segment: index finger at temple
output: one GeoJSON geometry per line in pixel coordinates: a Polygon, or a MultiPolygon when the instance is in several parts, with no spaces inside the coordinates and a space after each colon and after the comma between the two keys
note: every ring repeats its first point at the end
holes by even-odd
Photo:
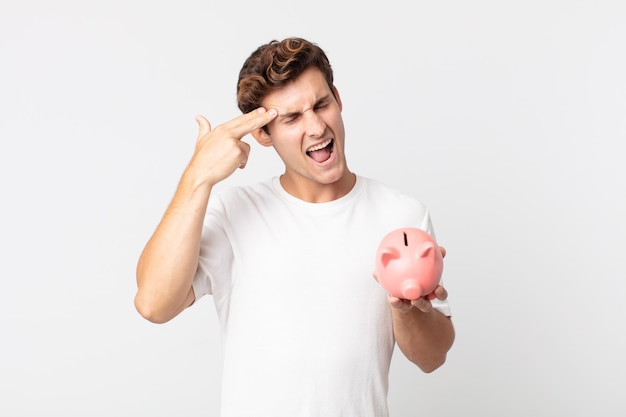
{"type": "Polygon", "coordinates": [[[261,107],[241,116],[236,119],[237,123],[233,127],[233,133],[241,138],[246,135],[264,126],[277,116],[277,111],[274,109],[267,110],[261,107]]]}

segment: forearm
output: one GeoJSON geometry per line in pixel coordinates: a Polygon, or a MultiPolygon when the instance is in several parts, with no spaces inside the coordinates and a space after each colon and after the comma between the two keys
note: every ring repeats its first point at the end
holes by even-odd
{"type": "Polygon", "coordinates": [[[451,347],[454,340],[455,334],[451,319],[434,309],[428,312],[424,312],[417,308],[412,308],[407,311],[392,308],[394,335],[400,349],[407,358],[425,372],[432,372],[445,362],[447,353],[451,347]]]}
{"type": "Polygon", "coordinates": [[[203,223],[211,188],[210,186],[200,185],[190,173],[188,169],[183,176],[174,197],[162,219],[140,256],[137,267],[137,278],[138,290],[135,299],[135,304],[139,312],[148,320],[161,323],[169,320],[182,311],[193,299],[189,300],[189,294],[198,262],[198,256],[203,223]]]}

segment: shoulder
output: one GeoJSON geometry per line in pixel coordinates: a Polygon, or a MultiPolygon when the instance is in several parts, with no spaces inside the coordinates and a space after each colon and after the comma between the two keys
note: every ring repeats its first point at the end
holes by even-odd
{"type": "Polygon", "coordinates": [[[239,206],[244,203],[249,203],[266,199],[273,195],[271,180],[267,180],[246,185],[232,186],[221,190],[211,196],[210,205],[234,206],[239,206]]]}
{"type": "Polygon", "coordinates": [[[431,223],[429,210],[425,204],[416,197],[398,188],[391,186],[380,181],[368,178],[359,178],[362,182],[362,204],[359,204],[367,213],[372,222],[377,224],[380,233],[382,234],[397,228],[410,226],[420,228],[434,235],[433,227],[431,223]]]}
{"type": "Polygon", "coordinates": [[[248,219],[258,213],[260,208],[272,205],[271,200],[275,199],[270,180],[260,182],[248,185],[238,185],[220,189],[212,193],[209,202],[205,218],[205,224],[212,222],[222,224],[230,223],[239,219],[248,219]]]}
{"type": "Polygon", "coordinates": [[[425,210],[426,206],[415,196],[395,187],[375,179],[359,176],[358,179],[362,182],[364,194],[367,198],[385,205],[396,204],[413,209],[419,208],[425,210]]]}

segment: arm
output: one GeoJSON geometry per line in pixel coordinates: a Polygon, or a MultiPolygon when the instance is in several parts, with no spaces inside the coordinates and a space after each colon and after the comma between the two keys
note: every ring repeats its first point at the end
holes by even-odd
{"type": "Polygon", "coordinates": [[[199,132],[194,153],[182,176],[174,196],[162,219],[146,245],[139,259],[137,267],[137,280],[138,288],[135,298],[135,306],[141,315],[152,322],[161,323],[169,321],[194,302],[195,298],[192,288],[192,282],[197,268],[203,222],[211,191],[213,186],[229,176],[238,168],[244,168],[248,158],[250,147],[240,138],[270,122],[277,115],[273,109],[268,112],[261,108],[238,117],[212,130],[208,119],[198,116],[199,132]]]}
{"type": "MultiPolygon", "coordinates": [[[[455,334],[451,319],[433,308],[428,298],[421,298],[411,301],[389,296],[389,301],[392,307],[393,327],[395,337],[400,349],[407,358],[425,372],[432,372],[445,362],[447,353],[454,342],[455,334]]],[[[444,287],[438,286],[433,295],[442,301],[447,298],[447,292],[444,287]]],[[[441,249],[445,257],[445,248],[441,249]]]]}
{"type": "MultiPolygon", "coordinates": [[[[400,349],[409,360],[417,365],[425,372],[431,372],[441,366],[445,361],[447,353],[451,347],[455,337],[451,319],[438,311],[433,309],[429,301],[423,298],[413,301],[403,300],[390,296],[389,299],[392,309],[394,335],[400,349]]],[[[438,298],[445,299],[446,293],[444,287],[439,287],[436,292],[438,298]]]]}

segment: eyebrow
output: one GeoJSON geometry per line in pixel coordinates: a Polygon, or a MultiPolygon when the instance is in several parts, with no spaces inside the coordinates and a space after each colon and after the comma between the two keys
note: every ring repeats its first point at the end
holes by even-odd
{"type": "MultiPolygon", "coordinates": [[[[299,111],[294,111],[292,112],[285,113],[283,114],[279,114],[277,118],[282,120],[301,115],[303,113],[299,111]]],[[[329,100],[330,96],[330,94],[327,95],[322,97],[315,102],[312,108],[316,107],[320,104],[329,100]]]]}

